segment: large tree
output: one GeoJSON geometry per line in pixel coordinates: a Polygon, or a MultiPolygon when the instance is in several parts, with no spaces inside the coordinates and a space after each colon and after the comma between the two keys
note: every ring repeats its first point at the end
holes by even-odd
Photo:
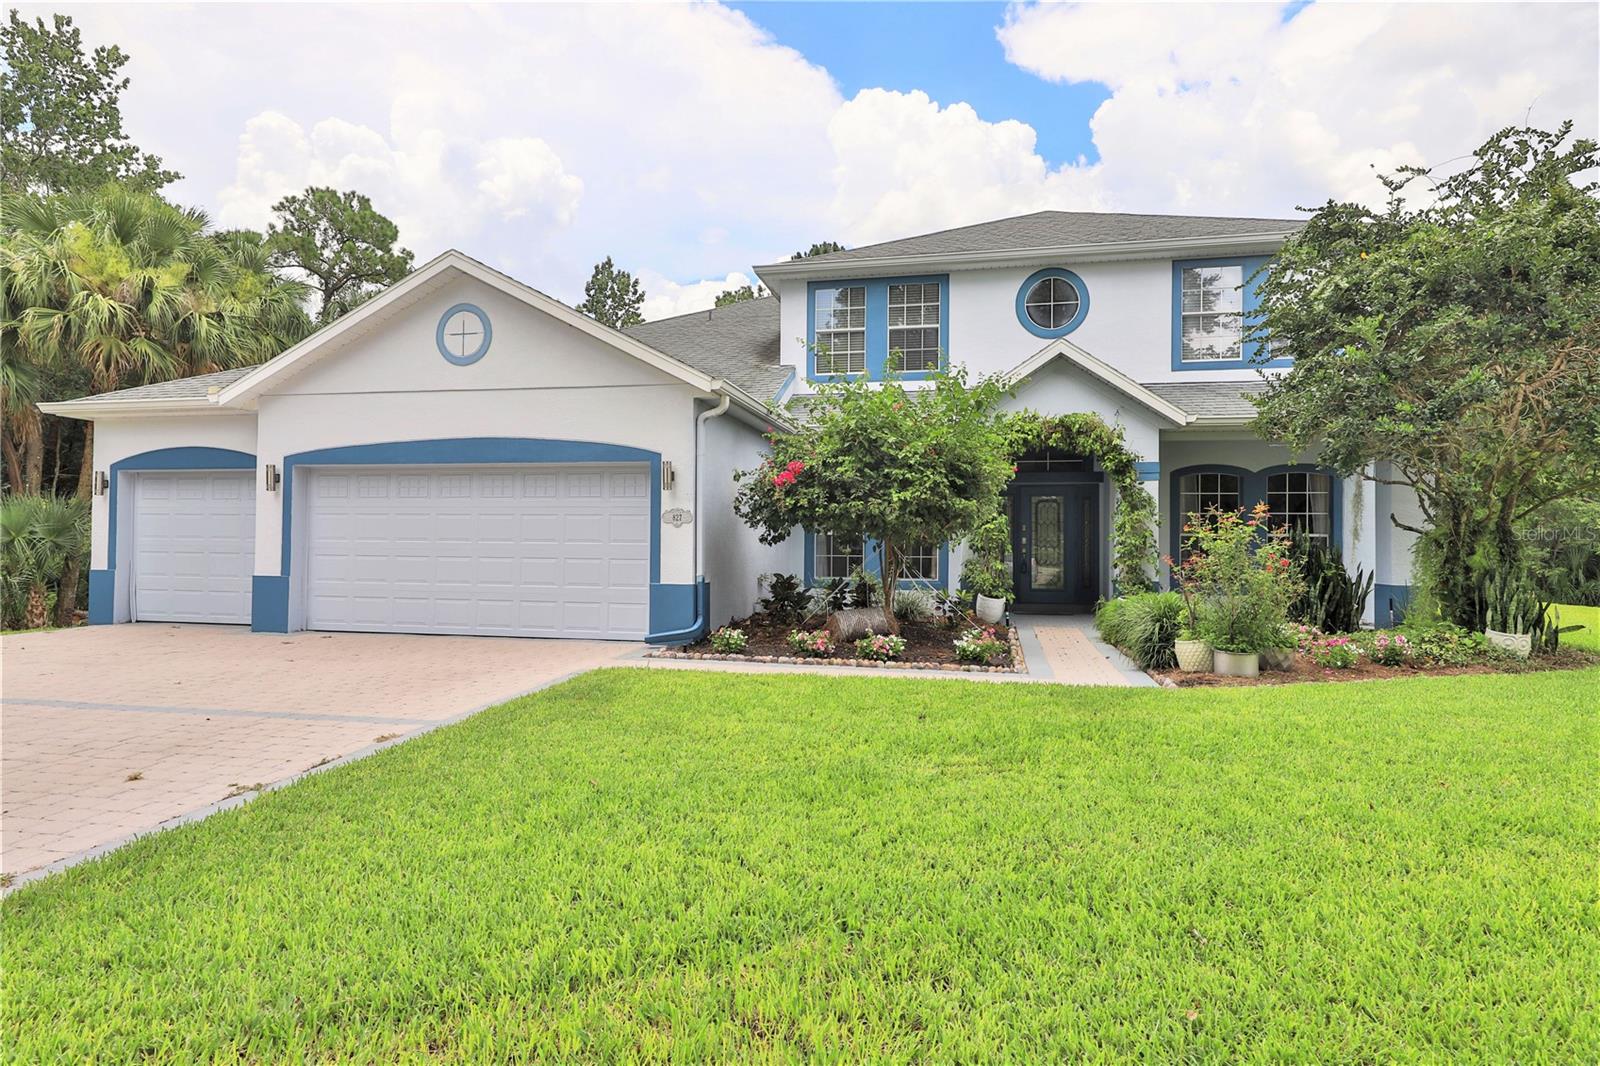
{"type": "Polygon", "coordinates": [[[604,325],[620,329],[644,322],[640,311],[645,295],[639,281],[627,271],[616,267],[611,257],[607,257],[595,266],[590,279],[585,285],[584,299],[576,308],[604,325]]]}
{"type": "Polygon", "coordinates": [[[1381,212],[1352,203],[1327,203],[1285,246],[1260,282],[1262,317],[1256,329],[1275,354],[1293,356],[1293,369],[1271,381],[1258,403],[1260,433],[1317,453],[1340,473],[1388,481],[1415,490],[1427,523],[1414,526],[1391,514],[1383,519],[1423,535],[1424,576],[1445,615],[1461,624],[1482,629],[1485,605],[1477,591],[1487,574],[1522,572],[1517,522],[1559,499],[1600,493],[1600,207],[1595,184],[1573,180],[1599,164],[1594,141],[1569,141],[1570,123],[1555,132],[1508,128],[1487,141],[1460,171],[1445,178],[1415,166],[1384,179],[1391,199],[1381,212]],[[1407,198],[1419,183],[1427,183],[1420,207],[1407,198]]]}
{"type": "Polygon", "coordinates": [[[791,261],[828,254],[845,250],[843,245],[834,241],[814,242],[807,250],[794,253],[791,257],[791,261]]]}
{"type": "Polygon", "coordinates": [[[715,307],[719,308],[742,302],[749,301],[769,295],[765,287],[758,284],[754,286],[748,284],[724,291],[715,298],[715,307]]]}
{"type": "Polygon", "coordinates": [[[0,183],[12,188],[48,192],[96,187],[108,181],[121,181],[140,188],[157,189],[180,177],[164,167],[160,158],[140,150],[123,130],[119,101],[130,80],[119,73],[129,58],[115,45],[98,47],[86,54],[78,30],[67,15],[55,14],[48,25],[42,18],[30,22],[12,10],[0,36],[0,183]]]}
{"type": "Polygon", "coordinates": [[[858,379],[818,385],[818,395],[807,405],[805,420],[795,432],[771,434],[768,456],[757,469],[741,472],[734,509],[768,545],[783,542],[799,527],[848,539],[872,539],[880,552],[886,622],[893,629],[895,590],[909,550],[963,540],[998,511],[1002,492],[1012,473],[1006,427],[997,410],[1005,391],[993,378],[970,384],[960,371],[934,375],[932,388],[907,388],[895,380],[879,383],[858,379]]]}
{"type": "Polygon", "coordinates": [[[393,222],[372,208],[370,198],[357,192],[310,186],[303,194],[287,196],[273,206],[277,219],[268,227],[265,242],[275,266],[305,274],[318,297],[315,319],[318,326],[328,324],[407,275],[413,267],[413,254],[397,244],[398,230],[393,222]]]}

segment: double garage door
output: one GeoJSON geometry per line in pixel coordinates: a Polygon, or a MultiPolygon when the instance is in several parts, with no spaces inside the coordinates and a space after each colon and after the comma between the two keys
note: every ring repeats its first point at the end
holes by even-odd
{"type": "Polygon", "coordinates": [[[650,471],[644,463],[583,466],[348,468],[312,470],[305,487],[304,562],[307,629],[619,639],[644,639],[648,625],[650,534],[650,471]]]}
{"type": "MultiPolygon", "coordinates": [[[[645,463],[506,467],[390,467],[309,469],[295,505],[305,509],[295,564],[305,599],[305,626],[316,630],[639,639],[647,634],[650,544],[650,471],[645,463]]],[[[135,485],[133,616],[142,620],[249,623],[253,564],[254,492],[251,473],[140,474],[135,485]]]]}

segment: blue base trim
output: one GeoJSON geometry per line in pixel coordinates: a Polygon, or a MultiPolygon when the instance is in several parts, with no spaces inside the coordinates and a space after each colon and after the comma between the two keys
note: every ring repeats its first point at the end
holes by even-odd
{"type": "Polygon", "coordinates": [[[1140,482],[1160,481],[1160,464],[1156,461],[1141,461],[1134,464],[1137,478],[1140,482]]]}
{"type": "Polygon", "coordinates": [[[1414,592],[1414,587],[1410,585],[1399,585],[1377,584],[1374,588],[1374,625],[1378,628],[1390,628],[1402,622],[1414,592]]]}
{"type": "Polygon", "coordinates": [[[253,575],[252,580],[252,608],[251,629],[256,632],[289,633],[288,616],[289,580],[287,576],[264,575],[253,575]]]}
{"type": "Polygon", "coordinates": [[[89,595],[88,614],[88,622],[92,625],[111,624],[114,620],[115,573],[112,569],[90,570],[88,586],[89,595]]]}
{"type": "Polygon", "coordinates": [[[646,638],[648,643],[672,645],[693,643],[707,633],[710,610],[710,584],[702,578],[694,584],[668,584],[653,582],[650,587],[649,610],[649,634],[646,638]]]}

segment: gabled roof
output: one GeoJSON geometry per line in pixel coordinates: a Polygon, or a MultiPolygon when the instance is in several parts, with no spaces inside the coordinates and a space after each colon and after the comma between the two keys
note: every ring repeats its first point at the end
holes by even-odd
{"type": "Polygon", "coordinates": [[[458,251],[447,250],[382,293],[268,361],[241,371],[225,371],[226,381],[214,374],[39,406],[43,411],[62,416],[80,418],[203,410],[253,410],[258,398],[274,385],[306,369],[377,326],[383,320],[461,277],[470,277],[707,394],[726,395],[737,406],[753,414],[767,416],[766,397],[755,399],[739,383],[660,351],[634,337],[601,324],[562,303],[458,251]]]}
{"type": "Polygon", "coordinates": [[[1304,220],[1233,217],[1054,211],[1032,213],[858,247],[844,251],[757,267],[758,274],[776,276],[827,273],[835,270],[941,262],[981,265],[987,261],[1098,256],[1110,258],[1163,253],[1182,253],[1186,248],[1209,252],[1235,248],[1244,251],[1273,247],[1302,226],[1304,220]]]}
{"type": "Polygon", "coordinates": [[[779,301],[768,296],[628,327],[624,332],[652,347],[711,374],[730,380],[760,400],[776,400],[793,371],[780,362],[779,301]]]}
{"type": "Polygon", "coordinates": [[[1139,383],[1065,339],[1061,338],[1052,341],[1010,371],[1006,376],[1007,383],[1016,386],[1053,362],[1060,360],[1076,367],[1178,426],[1184,426],[1193,421],[1188,412],[1158,395],[1152,389],[1139,383]]]}
{"type": "Polygon", "coordinates": [[[1147,383],[1142,387],[1189,413],[1195,424],[1209,423],[1227,425],[1248,423],[1258,413],[1250,400],[1250,396],[1259,395],[1265,388],[1265,381],[1257,379],[1246,381],[1221,381],[1147,383]]]}

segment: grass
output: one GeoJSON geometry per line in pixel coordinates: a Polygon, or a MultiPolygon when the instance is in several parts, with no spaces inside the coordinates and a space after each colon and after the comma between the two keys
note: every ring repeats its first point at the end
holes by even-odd
{"type": "Polygon", "coordinates": [[[1560,626],[1581,625],[1586,628],[1578,631],[1563,634],[1560,639],[1562,646],[1568,646],[1596,652],[1600,652],[1600,606],[1557,605],[1555,610],[1560,626]]]}
{"type": "Polygon", "coordinates": [[[1596,1061],[1600,914],[1596,877],[1599,671],[1211,691],[1103,690],[937,681],[609,670],[519,700],[14,892],[3,903],[3,1036],[9,1061],[748,1061],[1596,1061]]]}

